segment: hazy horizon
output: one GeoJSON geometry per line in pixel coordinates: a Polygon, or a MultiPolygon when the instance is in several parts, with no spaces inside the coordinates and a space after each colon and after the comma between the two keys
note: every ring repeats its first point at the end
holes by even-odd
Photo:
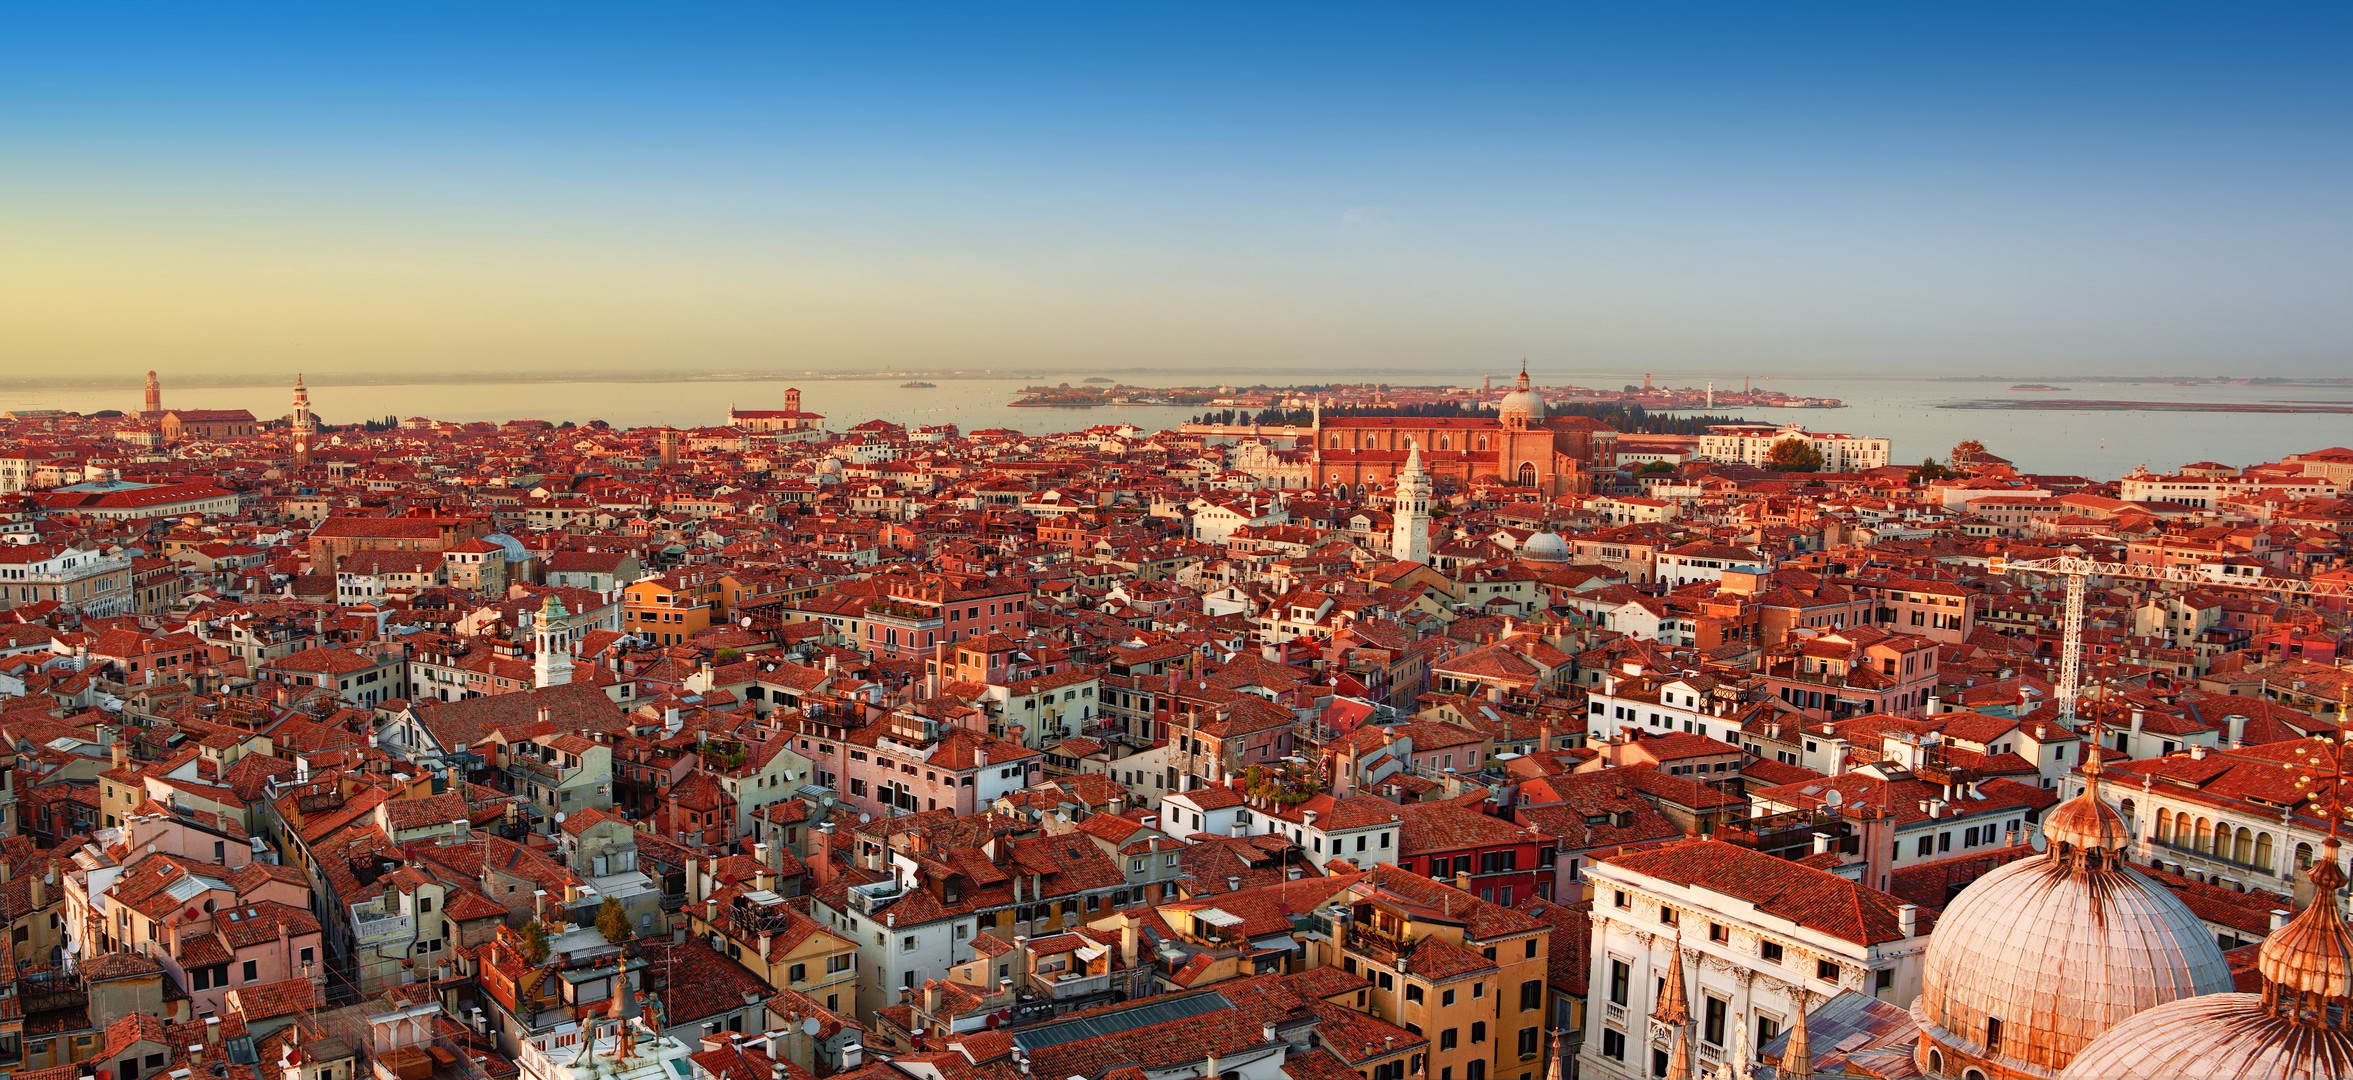
{"type": "Polygon", "coordinates": [[[13,11],[0,46],[0,379],[269,379],[294,371],[332,373],[953,371],[1297,381],[1437,370],[1641,373],[1668,379],[1974,374],[2011,378],[2113,374],[2331,376],[2353,369],[2353,311],[2342,299],[2353,240],[2345,12],[2294,8],[1721,6],[1634,9],[1297,7],[931,9],[263,7],[13,11]]]}

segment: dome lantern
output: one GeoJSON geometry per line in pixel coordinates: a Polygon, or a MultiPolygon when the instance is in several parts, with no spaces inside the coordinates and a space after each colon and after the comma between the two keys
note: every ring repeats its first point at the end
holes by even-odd
{"type": "Polygon", "coordinates": [[[1498,402],[1498,419],[1506,429],[1521,430],[1543,423],[1547,415],[1547,404],[1532,389],[1524,358],[1522,367],[1513,390],[1504,395],[1498,402]]]}

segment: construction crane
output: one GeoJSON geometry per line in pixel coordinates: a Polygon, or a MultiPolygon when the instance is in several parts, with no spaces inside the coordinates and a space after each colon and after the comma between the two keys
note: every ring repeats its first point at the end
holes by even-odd
{"type": "Polygon", "coordinates": [[[2224,566],[2152,566],[2100,561],[2073,556],[2013,561],[1999,554],[1989,557],[1987,570],[1998,577],[2013,572],[2057,574],[2066,577],[2061,665],[2054,696],[2062,723],[2072,728],[2080,686],[2086,578],[2093,576],[2171,582],[2302,596],[2350,596],[2348,585],[2230,573],[2224,566]]]}

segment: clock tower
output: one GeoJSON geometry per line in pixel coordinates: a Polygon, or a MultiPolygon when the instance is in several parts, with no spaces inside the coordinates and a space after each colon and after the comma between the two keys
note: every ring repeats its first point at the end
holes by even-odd
{"type": "Polygon", "coordinates": [[[293,391],[292,421],[293,451],[296,466],[306,468],[310,463],[311,440],[315,434],[316,426],[311,413],[307,390],[299,373],[293,391]]]}

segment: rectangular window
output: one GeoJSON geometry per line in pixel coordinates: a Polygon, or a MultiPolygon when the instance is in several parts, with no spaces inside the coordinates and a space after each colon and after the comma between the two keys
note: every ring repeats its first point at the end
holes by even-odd
{"type": "Polygon", "coordinates": [[[1447,1028],[1442,1031],[1439,1049],[1443,1051],[1456,1049],[1458,1045],[1458,1028],[1447,1028]]]}
{"type": "Polygon", "coordinates": [[[1827,960],[1818,960],[1816,979],[1834,982],[1839,978],[1839,967],[1835,962],[1827,960]]]}
{"type": "Polygon", "coordinates": [[[1765,942],[1760,945],[1760,954],[1762,959],[1769,963],[1780,964],[1783,960],[1784,950],[1782,944],[1771,942],[1765,942]]]}
{"type": "Polygon", "coordinates": [[[1613,959],[1611,963],[1609,990],[1609,1002],[1622,1006],[1628,1004],[1628,998],[1630,978],[1630,967],[1628,963],[1613,959]]]}
{"type": "Polygon", "coordinates": [[[1520,1010],[1524,1012],[1541,1008],[1543,997],[1543,980],[1527,980],[1521,985],[1520,1000],[1520,1010]]]}
{"type": "Polygon", "coordinates": [[[1603,1056],[1621,1062],[1626,1059],[1626,1034],[1605,1027],[1602,1033],[1601,1043],[1603,1056]]]}
{"type": "Polygon", "coordinates": [[[1702,1033],[1703,1041],[1712,1046],[1722,1047],[1725,1042],[1725,1031],[1728,1008],[1726,1001],[1710,996],[1704,996],[1703,1026],[1702,1033]]]}

